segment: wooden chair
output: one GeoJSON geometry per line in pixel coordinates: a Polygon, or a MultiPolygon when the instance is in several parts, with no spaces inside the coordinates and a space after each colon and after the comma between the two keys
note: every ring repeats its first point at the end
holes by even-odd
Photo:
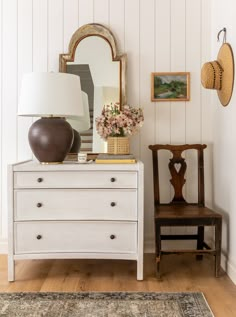
{"type": "Polygon", "coordinates": [[[222,216],[205,206],[204,191],[204,162],[203,151],[207,145],[196,144],[176,145],[164,145],[157,144],[148,146],[152,152],[153,166],[154,194],[155,216],[155,235],[156,251],[157,277],[160,278],[160,264],[162,255],[175,253],[176,254],[182,253],[197,254],[197,259],[201,260],[203,255],[207,253],[211,254],[215,256],[215,276],[218,277],[220,270],[221,246],[222,216]],[[184,199],[182,191],[186,180],[184,177],[187,167],[185,160],[182,156],[182,152],[188,150],[196,150],[198,158],[198,203],[189,203],[184,199]],[[171,202],[167,204],[161,204],[160,201],[159,189],[161,185],[159,182],[158,157],[159,150],[167,150],[171,152],[173,156],[170,160],[168,165],[171,176],[170,182],[174,189],[174,196],[171,202]],[[197,240],[196,249],[188,250],[181,249],[179,250],[163,250],[161,240],[197,240]],[[160,228],[166,226],[197,226],[197,234],[184,234],[163,235],[160,228]],[[215,226],[215,242],[212,248],[204,241],[204,226],[215,226]]]}

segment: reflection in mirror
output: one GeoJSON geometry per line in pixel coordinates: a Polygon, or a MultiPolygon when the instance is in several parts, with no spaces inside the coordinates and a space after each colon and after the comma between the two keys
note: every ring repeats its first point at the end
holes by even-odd
{"type": "Polygon", "coordinates": [[[83,39],[80,43],[75,52],[74,62],[68,62],[66,69],[67,73],[71,73],[80,76],[81,84],[81,89],[88,94],[91,124],[91,129],[86,132],[86,139],[83,140],[88,142],[83,144],[82,145],[86,151],[100,152],[103,150],[104,142],[96,132],[95,125],[95,118],[100,115],[104,105],[110,104],[119,103],[119,64],[116,62],[112,62],[111,50],[109,45],[103,38],[96,36],[91,36],[83,39]],[[87,141],[93,141],[90,143],[87,141]]]}
{"type": "Polygon", "coordinates": [[[110,31],[102,25],[96,24],[89,24],[81,27],[72,36],[69,46],[69,54],[60,54],[60,71],[65,72],[72,73],[80,76],[82,90],[88,94],[91,123],[91,128],[87,131],[80,133],[82,141],[81,150],[87,152],[93,152],[97,153],[106,151],[104,142],[98,135],[96,131],[95,118],[100,115],[104,105],[118,102],[121,106],[126,103],[126,55],[117,56],[117,49],[114,37],[110,31]]]}

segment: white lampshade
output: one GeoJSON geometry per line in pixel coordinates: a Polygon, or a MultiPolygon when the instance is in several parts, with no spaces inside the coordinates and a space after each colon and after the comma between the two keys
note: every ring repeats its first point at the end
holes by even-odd
{"type": "Polygon", "coordinates": [[[89,130],[91,125],[90,120],[89,108],[88,97],[87,93],[86,93],[82,91],[82,95],[83,105],[84,115],[76,118],[72,118],[67,120],[72,127],[74,129],[79,132],[89,130]]]}
{"type": "Polygon", "coordinates": [[[22,81],[21,93],[18,110],[18,115],[22,116],[41,117],[78,117],[84,115],[84,110],[81,89],[80,78],[76,75],[64,73],[33,73],[24,74],[22,81]]]}

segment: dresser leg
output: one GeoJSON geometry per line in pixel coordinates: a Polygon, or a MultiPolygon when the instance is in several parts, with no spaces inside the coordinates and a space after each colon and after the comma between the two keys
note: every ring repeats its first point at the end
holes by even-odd
{"type": "Polygon", "coordinates": [[[143,280],[143,261],[137,261],[137,280],[143,280]]]}
{"type": "Polygon", "coordinates": [[[8,281],[11,282],[15,280],[15,262],[12,257],[13,256],[9,256],[8,259],[8,281]]]}

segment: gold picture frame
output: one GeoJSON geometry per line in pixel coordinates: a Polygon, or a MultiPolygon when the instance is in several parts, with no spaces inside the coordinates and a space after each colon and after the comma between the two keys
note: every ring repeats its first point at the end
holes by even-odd
{"type": "Polygon", "coordinates": [[[190,99],[190,72],[152,72],[151,75],[151,101],[189,101],[190,99]]]}

